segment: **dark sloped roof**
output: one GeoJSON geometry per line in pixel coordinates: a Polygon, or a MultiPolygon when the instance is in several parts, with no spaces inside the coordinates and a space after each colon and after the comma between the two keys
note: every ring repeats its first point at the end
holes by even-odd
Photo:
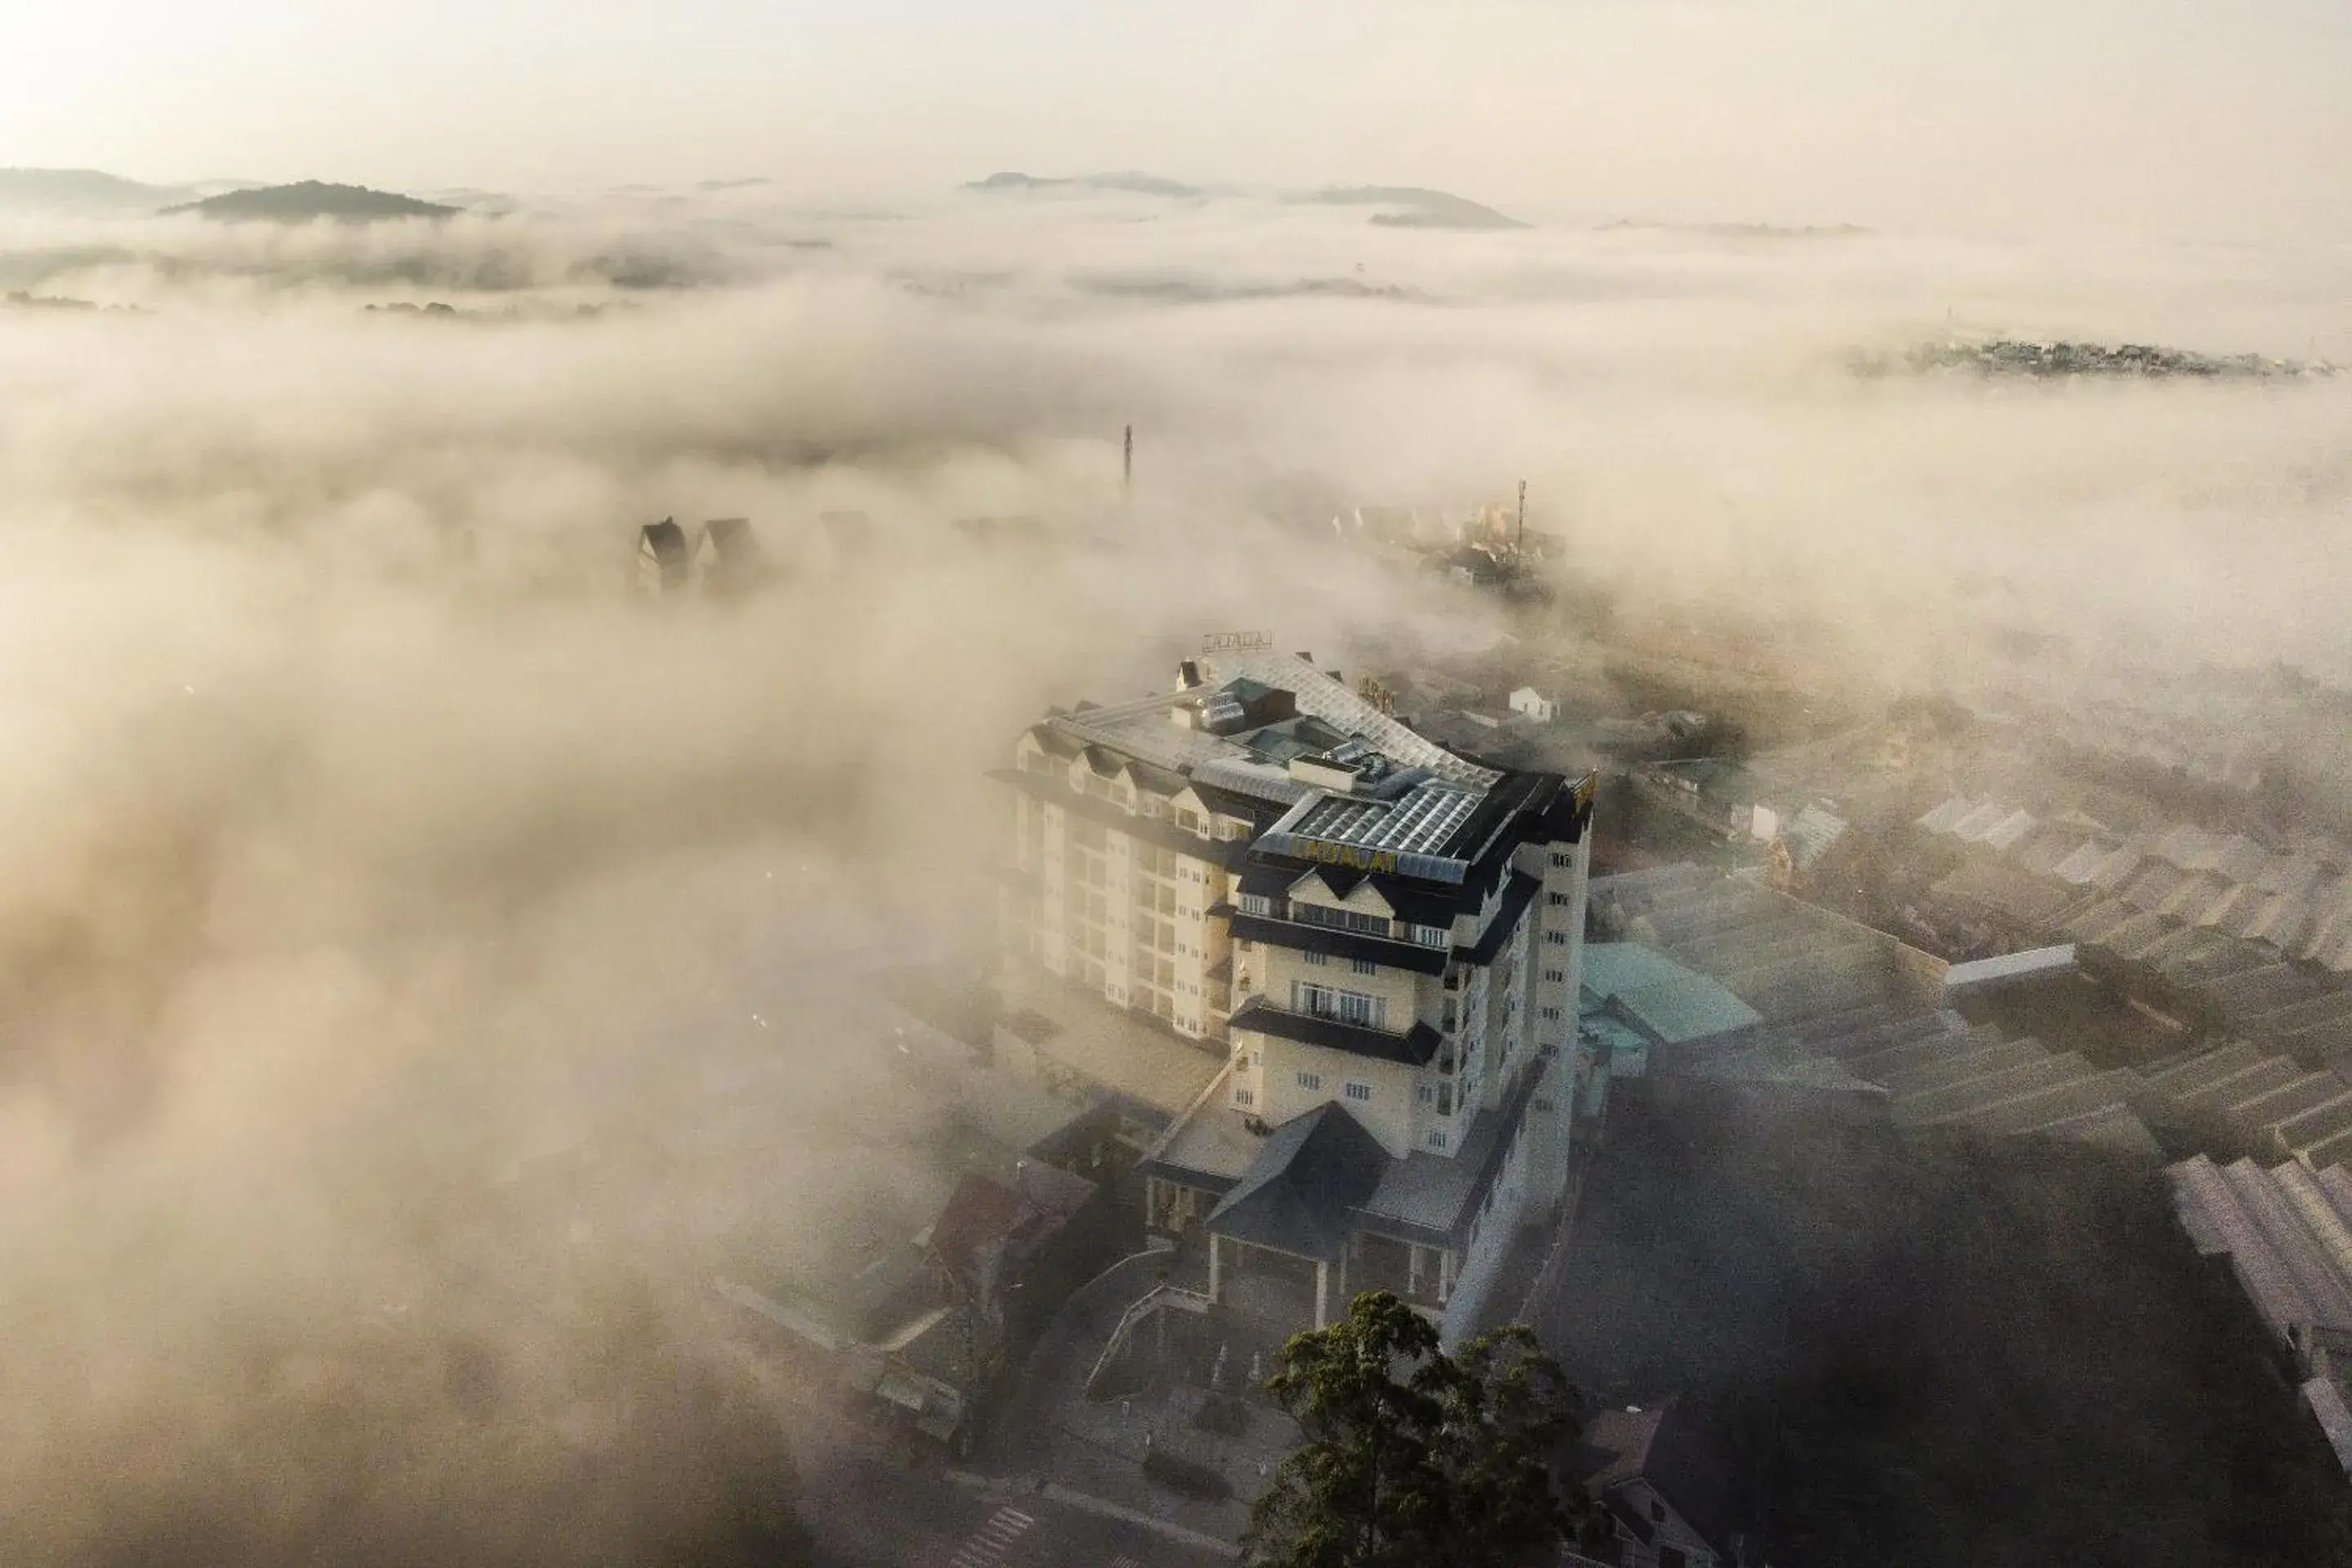
{"type": "MultiPolygon", "coordinates": [[[[1298,879],[1303,881],[1306,875],[1318,879],[1334,898],[1344,901],[1358,885],[1366,879],[1370,874],[1341,866],[1318,864],[1298,879]]],[[[1294,880],[1293,889],[1297,888],[1297,882],[1294,880]]]]}
{"type": "Polygon", "coordinates": [[[978,1172],[966,1173],[932,1226],[931,1248],[943,1262],[968,1278],[976,1274],[981,1256],[997,1247],[1014,1257],[1026,1256],[1061,1232],[1097,1190],[1095,1183],[1040,1162],[1023,1162],[1009,1184],[978,1172]]]}
{"type": "MultiPolygon", "coordinates": [[[[1438,853],[1464,859],[1485,849],[1491,855],[1496,846],[1490,842],[1500,827],[1525,809],[1543,810],[1563,783],[1558,774],[1533,772],[1507,773],[1486,795],[1440,847],[1438,853]]],[[[1507,848],[1512,846],[1507,837],[1503,842],[1507,848]]]]}
{"type": "Polygon", "coordinates": [[[748,517],[710,519],[705,525],[705,533],[718,555],[723,560],[756,565],[760,556],[758,542],[748,517]]]}
{"type": "Polygon", "coordinates": [[[1370,880],[1399,919],[1420,924],[1448,927],[1458,912],[1475,911],[1480,898],[1473,891],[1437,888],[1397,875],[1372,873],[1288,857],[1253,854],[1242,874],[1241,891],[1277,898],[1285,897],[1301,876],[1317,872],[1340,899],[1360,882],[1370,880]]]}
{"type": "Polygon", "coordinates": [[[1555,841],[1580,842],[1590,823],[1595,792],[1585,787],[1585,777],[1566,783],[1545,808],[1544,827],[1549,837],[1555,841]]]}
{"type": "Polygon", "coordinates": [[[1706,1420],[1680,1401],[1671,1400],[1645,1410],[1605,1410],[1589,1420],[1569,1465],[1574,1475],[1602,1498],[1636,1479],[1645,1480],[1719,1555],[1729,1557],[1734,1538],[1743,1532],[1748,1516],[1744,1479],[1706,1420]]]}
{"type": "Polygon", "coordinates": [[[1467,962],[1482,965],[1491,963],[1504,944],[1508,942],[1520,919],[1541,888],[1540,880],[1524,874],[1513,873],[1496,914],[1475,947],[1454,950],[1467,962]]]}
{"type": "Polygon", "coordinates": [[[1213,812],[1248,821],[1261,827],[1270,823],[1281,815],[1285,807],[1224,788],[1192,780],[1190,786],[1204,805],[1213,812]]]}
{"type": "Polygon", "coordinates": [[[1206,1223],[1211,1233],[1302,1257],[1334,1262],[1345,1255],[1353,1208],[1374,1190],[1387,1163],[1387,1156],[1372,1135],[1338,1102],[1328,1102],[1276,1128],[1248,1171],[1212,1213],[1206,1223]]]}
{"type": "Polygon", "coordinates": [[[1469,901],[1461,898],[1433,891],[1425,884],[1415,883],[1401,877],[1375,873],[1370,878],[1373,886],[1390,904],[1397,918],[1413,923],[1442,927],[1450,925],[1457,911],[1469,901]]]}
{"type": "Polygon", "coordinates": [[[1229,1028],[1250,1031],[1372,1058],[1423,1066],[1435,1056],[1443,1037],[1427,1024],[1416,1021],[1409,1034],[1399,1036],[1336,1020],[1295,1014],[1266,1005],[1262,997],[1254,998],[1232,1015],[1229,1028]]]}
{"type": "Polygon", "coordinates": [[[1129,775],[1138,787],[1163,796],[1173,796],[1186,787],[1189,782],[1181,773],[1138,760],[1129,760],[1127,764],[1129,775]]]}
{"type": "Polygon", "coordinates": [[[1230,933],[1237,939],[1258,941],[1285,949],[1370,961],[1383,965],[1431,975],[1443,974],[1448,963],[1448,951],[1328,927],[1274,920],[1237,913],[1230,917],[1230,933]]]}
{"type": "Polygon", "coordinates": [[[686,536],[683,531],[674,521],[667,520],[659,522],[645,525],[642,531],[643,544],[651,550],[657,559],[667,564],[685,563],[688,555],[686,536]]]}

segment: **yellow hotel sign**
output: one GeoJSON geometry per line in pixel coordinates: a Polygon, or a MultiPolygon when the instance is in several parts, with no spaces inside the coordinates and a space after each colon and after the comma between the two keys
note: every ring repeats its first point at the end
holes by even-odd
{"type": "Polygon", "coordinates": [[[1321,863],[1338,865],[1366,871],[1394,873],[1398,868],[1398,857],[1394,851],[1378,850],[1328,840],[1302,839],[1295,842],[1295,850],[1302,858],[1321,863]]]}

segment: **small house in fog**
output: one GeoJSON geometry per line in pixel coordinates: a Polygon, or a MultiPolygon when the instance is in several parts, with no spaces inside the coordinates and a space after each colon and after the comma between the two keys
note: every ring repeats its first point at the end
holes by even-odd
{"type": "Polygon", "coordinates": [[[706,592],[721,595],[744,592],[757,586],[764,574],[764,562],[749,518],[716,518],[703,525],[695,551],[697,574],[706,592]]]}
{"type": "Polygon", "coordinates": [[[1741,1568],[1762,1560],[1754,1539],[1747,1483],[1701,1416],[1677,1401],[1648,1407],[1632,1406],[1601,1412],[1588,1420],[1567,1465],[1570,1479],[1583,1485],[1604,1510],[1615,1534],[1615,1562],[1622,1568],[1741,1568]]]}
{"type": "Polygon", "coordinates": [[[1559,704],[1554,700],[1545,698],[1531,686],[1523,686],[1510,693],[1507,701],[1510,710],[1534,721],[1549,722],[1556,721],[1559,714],[1559,704]]]}
{"type": "Polygon", "coordinates": [[[695,556],[684,530],[671,518],[642,527],[634,581],[636,591],[654,597],[689,587],[694,578],[695,556]]]}

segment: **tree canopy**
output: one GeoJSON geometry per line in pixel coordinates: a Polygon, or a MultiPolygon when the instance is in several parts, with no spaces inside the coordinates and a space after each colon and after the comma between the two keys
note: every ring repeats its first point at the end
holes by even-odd
{"type": "Polygon", "coordinates": [[[1288,1341],[1266,1388],[1301,1426],[1307,1441],[1281,1468],[1256,1505],[1244,1543],[1251,1562],[1265,1568],[1512,1568],[1533,1548],[1557,1541],[1580,1512],[1553,1489],[1552,1459],[1574,1429],[1573,1390],[1528,1328],[1515,1325],[1472,1341],[1452,1356],[1441,1350],[1436,1329],[1391,1293],[1360,1294],[1342,1321],[1288,1341]]]}

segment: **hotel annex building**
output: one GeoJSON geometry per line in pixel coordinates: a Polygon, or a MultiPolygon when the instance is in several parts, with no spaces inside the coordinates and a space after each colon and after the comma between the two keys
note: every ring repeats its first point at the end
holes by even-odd
{"type": "Polygon", "coordinates": [[[1591,1069],[1576,1045],[1593,781],[1489,769],[1445,751],[1381,712],[1307,658],[1255,648],[1184,662],[1174,692],[1121,705],[1054,711],[1022,735],[1003,780],[1016,794],[1013,868],[1003,912],[1009,962],[1034,965],[1228,1055],[1223,1071],[1145,1157],[1148,1225],[1179,1242],[1211,1299],[1311,1300],[1318,1326],[1360,1289],[1393,1289],[1458,1338],[1481,1311],[1516,1230],[1562,1196],[1579,1081],[1591,1069]]]}

